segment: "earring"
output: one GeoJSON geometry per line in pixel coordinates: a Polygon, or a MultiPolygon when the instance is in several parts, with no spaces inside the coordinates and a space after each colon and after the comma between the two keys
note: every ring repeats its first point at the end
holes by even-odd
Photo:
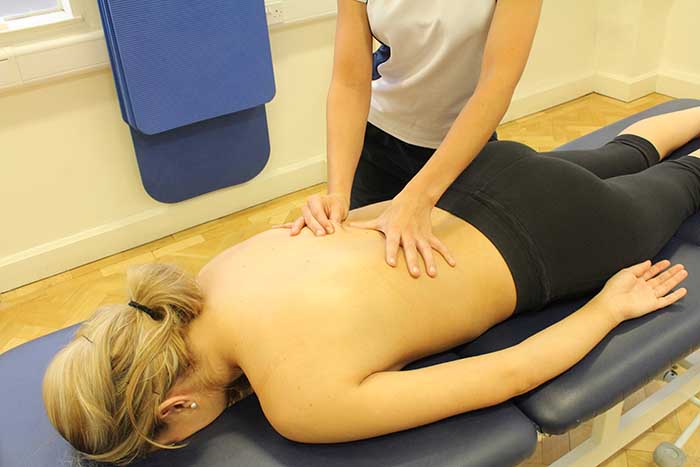
{"type": "Polygon", "coordinates": [[[193,402],[190,407],[190,408],[195,409],[198,407],[197,403],[195,402],[193,402]]]}

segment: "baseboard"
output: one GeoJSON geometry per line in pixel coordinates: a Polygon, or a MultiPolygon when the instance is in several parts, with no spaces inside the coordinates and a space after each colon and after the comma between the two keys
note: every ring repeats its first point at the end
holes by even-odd
{"type": "Polygon", "coordinates": [[[573,79],[562,84],[534,92],[523,96],[516,95],[512,101],[502,123],[508,122],[572,100],[592,92],[593,82],[595,75],[590,75],[573,79]]]}
{"type": "Polygon", "coordinates": [[[593,91],[600,94],[626,102],[632,101],[656,91],[657,87],[658,75],[655,71],[630,78],[610,73],[597,72],[593,82],[593,91]]]}
{"type": "Polygon", "coordinates": [[[163,205],[114,222],[76,233],[67,237],[45,243],[0,259],[0,292],[4,292],[47,277],[164,237],[171,234],[250,207],[284,195],[326,181],[326,156],[322,154],[297,163],[266,171],[248,183],[206,195],[175,205],[163,205]]]}
{"type": "Polygon", "coordinates": [[[700,99],[700,75],[683,72],[675,70],[663,70],[658,74],[657,92],[673,97],[680,98],[693,98],[700,99]]]}

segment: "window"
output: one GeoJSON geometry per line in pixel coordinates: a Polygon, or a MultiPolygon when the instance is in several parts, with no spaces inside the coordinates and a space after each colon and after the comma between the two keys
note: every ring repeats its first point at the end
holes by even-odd
{"type": "Polygon", "coordinates": [[[0,0],[0,31],[10,31],[34,27],[66,21],[73,18],[69,0],[0,0]]]}
{"type": "Polygon", "coordinates": [[[62,9],[61,1],[56,0],[5,0],[0,5],[0,17],[25,16],[40,13],[53,12],[62,9]]]}

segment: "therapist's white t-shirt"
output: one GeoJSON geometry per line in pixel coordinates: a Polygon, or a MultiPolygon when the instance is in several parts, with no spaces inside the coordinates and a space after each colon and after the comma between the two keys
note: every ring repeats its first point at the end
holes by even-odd
{"type": "Polygon", "coordinates": [[[391,49],[390,59],[376,67],[380,78],[373,81],[369,121],[386,132],[408,143],[429,148],[437,148],[445,137],[460,112],[475,89],[479,78],[485,43],[497,0],[356,0],[367,4],[367,12],[372,33],[377,40],[391,49]]]}

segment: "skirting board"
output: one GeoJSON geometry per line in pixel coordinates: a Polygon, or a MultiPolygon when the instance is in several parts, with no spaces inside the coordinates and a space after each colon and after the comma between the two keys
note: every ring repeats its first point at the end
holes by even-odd
{"type": "Polygon", "coordinates": [[[305,160],[265,172],[250,182],[172,206],[163,205],[114,222],[77,233],[68,237],[48,242],[0,259],[0,292],[4,292],[161,238],[186,229],[227,215],[325,181],[326,177],[326,155],[322,154],[305,160]],[[255,184],[255,190],[245,189],[250,184],[255,184]]]}
{"type": "Polygon", "coordinates": [[[673,70],[661,70],[657,72],[648,73],[630,79],[618,75],[606,73],[596,73],[592,91],[626,102],[634,100],[654,92],[677,98],[700,98],[700,75],[673,70]]]}
{"type": "Polygon", "coordinates": [[[657,86],[658,74],[655,72],[648,73],[631,78],[627,78],[616,74],[598,72],[595,77],[593,85],[593,90],[600,94],[620,100],[624,102],[629,102],[649,94],[656,91],[657,86]]]}
{"type": "Polygon", "coordinates": [[[517,92],[512,101],[507,112],[502,121],[504,123],[523,117],[583,96],[593,91],[595,75],[590,75],[569,80],[562,84],[538,91],[525,95],[518,95],[517,92]]]}
{"type": "Polygon", "coordinates": [[[659,93],[674,97],[693,98],[700,98],[700,75],[683,72],[675,70],[665,70],[659,73],[656,90],[659,93]]]}

